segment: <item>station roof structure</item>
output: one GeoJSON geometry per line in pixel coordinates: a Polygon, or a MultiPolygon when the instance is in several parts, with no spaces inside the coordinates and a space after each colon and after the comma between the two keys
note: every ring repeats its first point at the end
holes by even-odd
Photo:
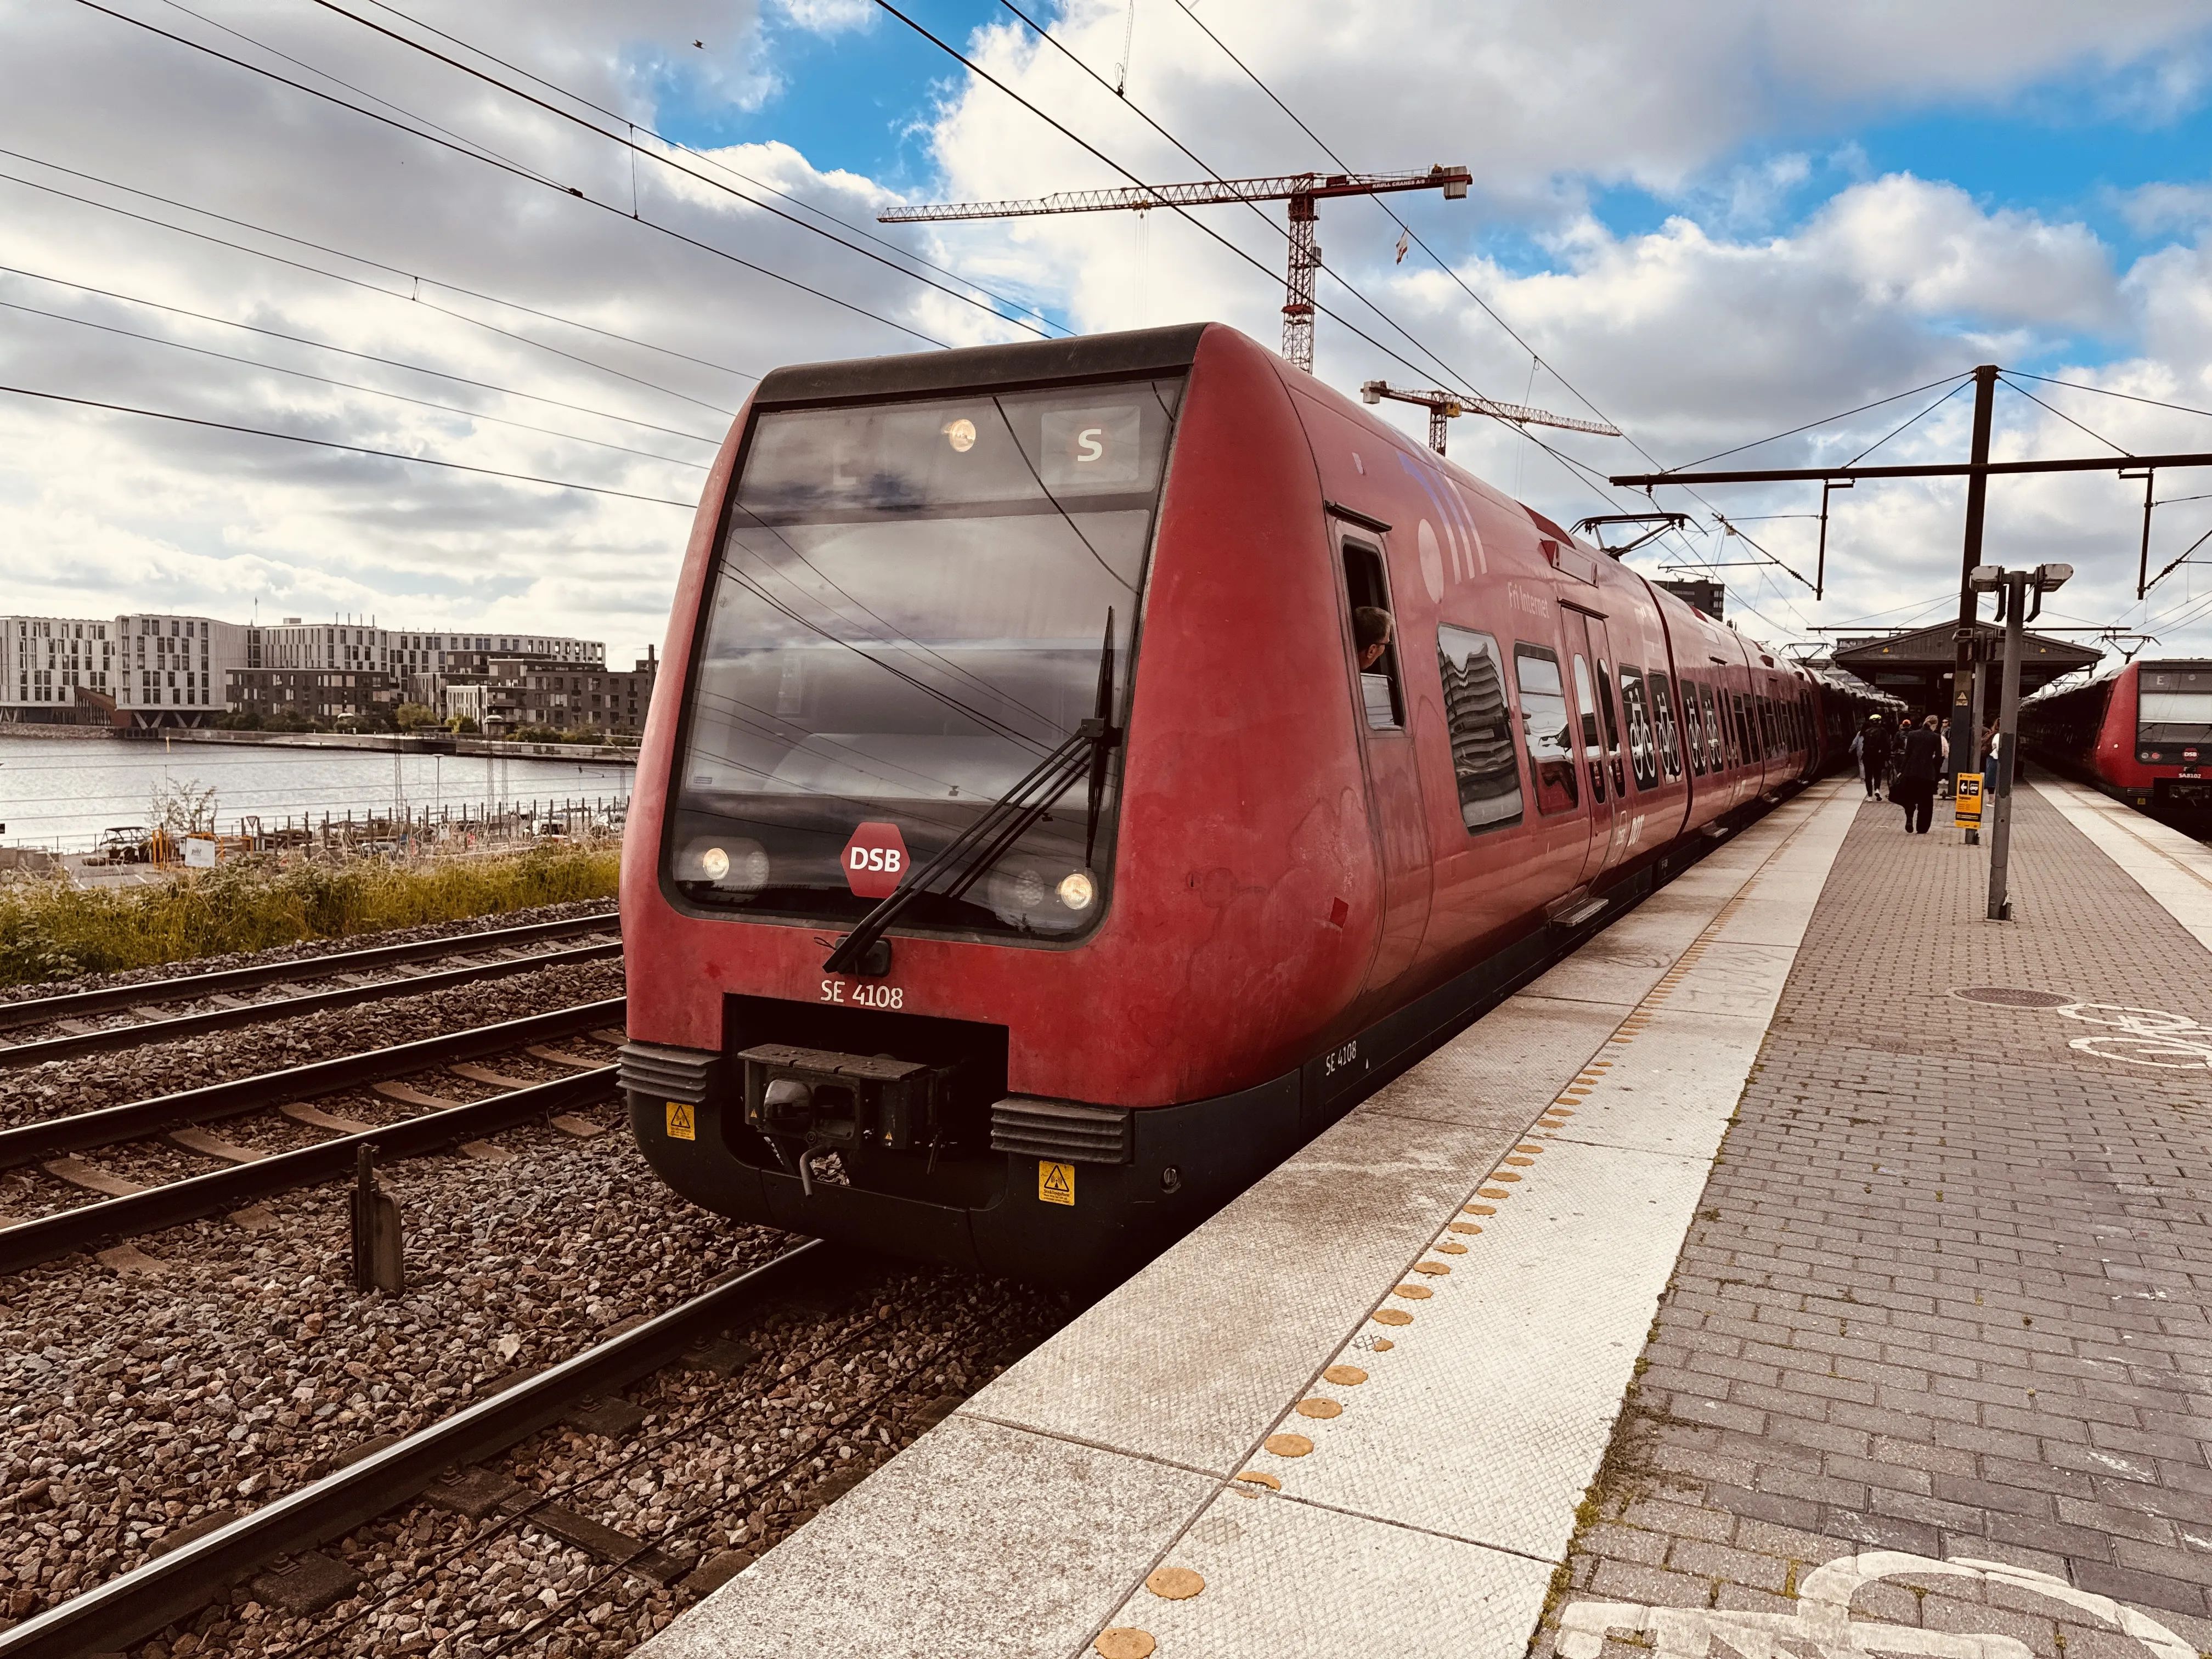
{"type": "MultiPolygon", "coordinates": [[[[1947,688],[1953,677],[1958,623],[1948,621],[1925,628],[1838,643],[1831,655],[1833,666],[1902,700],[1917,712],[1926,713],[1947,710],[1951,702],[1947,688]]],[[[2103,654],[2099,649],[2031,632],[2023,634],[2021,662],[2021,694],[2030,695],[2063,676],[2094,665],[2103,654]]],[[[2002,661],[2003,629],[1994,623],[1977,622],[1975,644],[1978,659],[1993,663],[2002,661]]]]}

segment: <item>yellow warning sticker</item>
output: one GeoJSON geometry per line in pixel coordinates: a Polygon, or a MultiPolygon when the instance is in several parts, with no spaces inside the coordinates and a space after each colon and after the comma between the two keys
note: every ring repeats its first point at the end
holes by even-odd
{"type": "Polygon", "coordinates": [[[1074,1170],[1071,1164],[1039,1160],[1038,1195],[1040,1201],[1073,1206],[1074,1203],[1074,1170]]]}
{"type": "Polygon", "coordinates": [[[695,1108],[688,1103],[668,1102],[666,1105],[666,1133],[670,1139],[696,1140],[695,1108]]]}

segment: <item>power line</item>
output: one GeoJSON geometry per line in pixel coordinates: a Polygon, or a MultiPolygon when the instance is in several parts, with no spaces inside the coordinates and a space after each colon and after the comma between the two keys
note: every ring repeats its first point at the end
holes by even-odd
{"type": "MultiPolygon", "coordinates": [[[[570,352],[421,298],[420,293],[401,294],[361,278],[333,271],[264,249],[257,248],[186,226],[180,225],[40,181],[0,172],[0,179],[75,202],[101,210],[302,271],[435,312],[508,339],[582,366],[726,416],[734,414],[733,410],[570,352]]],[[[12,151],[0,150],[0,155],[15,155],[37,166],[188,212],[328,252],[336,258],[350,259],[380,269],[393,270],[366,258],[323,247],[247,222],[122,184],[91,173],[12,151]]],[[[431,285],[527,312],[532,308],[432,281],[431,285]]],[[[530,313],[588,330],[591,325],[574,323],[545,312],[530,313]]],[[[750,379],[759,378],[734,369],[724,371],[750,379]]],[[[394,270],[393,274],[405,276],[410,273],[394,270]]],[[[427,279],[411,278],[418,284],[427,279]]],[[[626,337],[609,335],[618,340],[626,337]]],[[[629,342],[644,346],[645,342],[629,342]]]]}
{"type": "MultiPolygon", "coordinates": [[[[1618,428],[1618,424],[1539,353],[1388,204],[1376,198],[1377,205],[1500,329],[1599,418],[1618,428]]],[[[1197,15],[1187,0],[1176,0],[1184,15],[1278,107],[1342,170],[1353,169],[1276,94],[1197,15]]],[[[1661,464],[1631,437],[1630,445],[1655,465],[1661,464]]]]}
{"type": "Polygon", "coordinates": [[[942,349],[948,343],[915,328],[656,222],[632,216],[616,205],[587,195],[579,186],[561,185],[497,157],[384,114],[209,46],[107,8],[94,0],[76,0],[78,5],[297,91],[422,141],[641,226],[714,256],[942,349]]]}
{"type": "Polygon", "coordinates": [[[414,405],[607,449],[702,471],[708,471],[707,464],[682,460],[628,446],[567,433],[380,388],[349,382],[299,369],[269,363],[99,322],[1,300],[0,307],[240,364],[264,372],[292,376],[341,389],[386,398],[414,405]]]}
{"type": "MultiPolygon", "coordinates": [[[[969,70],[971,74],[997,88],[1078,146],[1139,188],[1151,188],[1145,180],[1086,141],[1010,87],[886,0],[874,0],[875,4],[969,70]]],[[[1419,375],[1428,376],[1432,369],[1440,370],[1447,379],[1465,382],[1466,378],[1452,368],[1443,358],[1386,316],[1383,319],[1407,339],[1410,343],[1431,358],[1431,368],[1425,368],[1377,339],[1348,319],[1323,305],[1316,303],[1316,309],[1384,355],[1419,375]]],[[[1242,260],[1273,278],[1273,273],[1253,256],[1228,240],[1180,205],[1170,202],[1169,207],[1196,228],[1242,260]]],[[[1565,466],[1585,472],[1589,471],[1560,451],[1523,431],[1521,434],[1565,466]]],[[[1138,109],[1137,113],[1202,167],[1206,165],[1138,109]]],[[[1620,498],[1612,495],[1608,488],[1601,483],[1591,486],[1599,491],[1601,498],[1618,504],[1620,498]]],[[[1377,309],[1347,283],[1345,286],[1371,309],[1377,309]]],[[[1078,59],[1074,60],[1096,79],[1099,78],[1078,59]]],[[[1066,53],[1066,48],[1053,41],[1055,48],[1066,53]]],[[[1120,101],[1128,102],[1124,95],[1120,101]]],[[[1376,314],[1384,316],[1378,309],[1376,314]]]]}
{"type": "Polygon", "coordinates": [[[2006,371],[2008,375],[2076,390],[2179,412],[2212,417],[2212,411],[2133,394],[2121,392],[2106,388],[2038,375],[2017,369],[2006,371]]]}
{"type": "MultiPolygon", "coordinates": [[[[1656,466],[1662,465],[1648,451],[1598,406],[1522,337],[1464,278],[1415,231],[1407,221],[1378,197],[1376,202],[1391,220],[1486,315],[1512,340],[1530,356],[1531,362],[1545,368],[1594,414],[1621,432],[1624,438],[1638,453],[1656,466]]],[[[1196,15],[1187,0],[1176,0],[1185,15],[1230,61],[1338,167],[1348,172],[1352,170],[1348,163],[1299,116],[1196,15]]],[[[1518,428],[1522,435],[1556,460],[1575,471],[1586,472],[1590,471],[1524,428],[1518,428]]],[[[1678,528],[1663,532],[1673,537],[1685,550],[1688,556],[1711,568],[1711,559],[1701,554],[1678,528]]],[[[1592,485],[1601,499],[1619,502],[1607,486],[1600,483],[1592,485]]],[[[1714,511],[1711,503],[1693,489],[1686,491],[1711,513],[1714,511]]]]}
{"type": "Polygon", "coordinates": [[[2124,457],[2132,459],[2133,453],[2059,410],[2001,374],[1998,379],[2009,386],[2014,392],[2054,416],[2124,457]]]}
{"type": "Polygon", "coordinates": [[[459,384],[625,423],[706,444],[717,446],[720,440],[641,421],[629,416],[475,380],[446,371],[341,347],[307,337],[288,333],[3,264],[0,272],[26,277],[91,295],[389,367],[449,380],[459,384]]]}
{"type": "Polygon", "coordinates": [[[112,403],[9,385],[0,385],[0,392],[245,434],[454,471],[694,510],[698,503],[646,495],[605,487],[419,456],[112,403]]]}
{"type": "MultiPolygon", "coordinates": [[[[349,10],[330,0],[313,0],[315,4],[581,128],[690,179],[720,191],[813,234],[820,236],[897,273],[981,310],[1000,320],[1012,321],[1043,338],[1043,331],[1018,319],[1006,319],[1000,312],[966,294],[898,264],[883,256],[775,207],[731,185],[678,164],[667,155],[638,144],[634,137],[614,133],[483,70],[349,10]]],[[[634,204],[631,218],[637,218],[634,204]]]]}
{"type": "MultiPolygon", "coordinates": [[[[680,153],[876,244],[1025,313],[1065,335],[1071,332],[1036,308],[825,210],[763,179],[758,179],[686,143],[670,138],[649,125],[598,103],[589,98],[380,0],[368,0],[379,9],[574,101],[680,153]]],[[[631,143],[633,154],[647,153],[631,143]]],[[[377,27],[356,17],[368,27],[377,27]]]]}

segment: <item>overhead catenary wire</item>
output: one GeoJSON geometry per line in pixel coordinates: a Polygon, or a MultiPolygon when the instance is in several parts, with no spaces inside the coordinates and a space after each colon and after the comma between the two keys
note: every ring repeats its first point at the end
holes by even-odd
{"type": "MultiPolygon", "coordinates": [[[[709,167],[773,195],[830,223],[1025,313],[1064,335],[1071,332],[1037,309],[820,207],[768,181],[753,176],[708,153],[659,132],[649,125],[599,103],[590,98],[382,0],[367,0],[374,7],[612,120],[622,121],[634,138],[638,132],[709,167]]],[[[635,155],[647,153],[632,143],[629,147],[634,168],[635,155]]]]}
{"type": "Polygon", "coordinates": [[[444,149],[575,200],[644,228],[934,346],[946,348],[949,343],[917,328],[653,220],[634,219],[618,204],[600,200],[575,185],[564,185],[485,153],[342,98],[333,94],[99,3],[99,0],[75,0],[87,9],[301,93],[444,149]]]}
{"type": "Polygon", "coordinates": [[[394,368],[507,396],[539,403],[708,445],[719,444],[720,439],[641,421],[637,418],[455,374],[452,372],[408,362],[278,331],[0,264],[0,273],[21,276],[94,295],[388,367],[394,368]]]}
{"type": "MultiPolygon", "coordinates": [[[[425,285],[745,380],[757,380],[758,374],[637,337],[429,276],[422,273],[136,187],[20,151],[0,147],[0,155],[240,228],[404,278],[415,291],[407,295],[376,289],[392,297],[421,304],[419,289],[425,285]]],[[[541,343],[509,332],[463,313],[430,307],[523,343],[549,349],[541,343]]],[[[357,280],[317,271],[341,281],[357,280]]]]}
{"type": "MultiPolygon", "coordinates": [[[[52,195],[106,212],[299,270],[432,311],[594,370],[726,416],[734,414],[728,407],[703,399],[567,351],[543,341],[535,340],[460,312],[422,299],[418,295],[399,294],[377,284],[113,204],[62,189],[57,185],[0,171],[0,180],[52,195]]],[[[245,223],[186,204],[178,203],[72,169],[27,157],[37,164],[131,194],[143,196],[178,208],[180,211],[196,213],[235,223],[245,223]]],[[[641,424],[651,424],[629,416],[617,416],[641,424]]],[[[283,233],[264,231],[261,233],[283,237],[283,233]]],[[[357,256],[337,254],[338,258],[354,258],[357,256]]]]}
{"type": "Polygon", "coordinates": [[[707,464],[669,457],[629,446],[560,431],[457,406],[241,356],[88,319],[0,300],[0,307],[241,365],[258,371],[303,379],[327,386],[388,398],[420,407],[614,451],[664,464],[704,472],[707,464]]]}
{"type": "Polygon", "coordinates": [[[0,385],[1,393],[155,419],[453,471],[682,508],[696,512],[697,502],[651,496],[599,485],[456,462],[234,423],[11,385],[0,385]]]}
{"type": "MultiPolygon", "coordinates": [[[[886,0],[872,0],[875,4],[977,76],[1010,98],[1087,153],[1139,188],[1150,188],[1146,182],[913,18],[886,0]]],[[[1316,309],[1400,365],[1425,378],[1440,369],[1446,379],[1463,382],[1468,380],[1433,350],[1387,316],[1337,273],[1329,273],[1431,361],[1428,367],[1414,362],[1338,312],[1316,301],[1316,309]]],[[[1274,279],[1276,272],[1177,204],[1166,206],[1228,252],[1274,279]]],[[[1571,471],[1585,475],[1600,498],[1619,505],[1620,501],[1595,471],[1522,428],[1522,435],[1571,471]]],[[[1121,100],[1202,167],[1207,165],[1122,95],[1121,100]]],[[[1096,80],[1103,80],[1054,40],[1054,48],[1067,55],[1096,80]]],[[[1006,8],[1049,40],[1051,37],[1009,4],[1006,8]]]]}
{"type": "MultiPolygon", "coordinates": [[[[1529,356],[1532,366],[1540,365],[1595,416],[1615,428],[1635,452],[1656,467],[1661,463],[1524,338],[1382,198],[1376,197],[1376,205],[1484,313],[1529,356]]],[[[1341,170],[1352,171],[1348,162],[1274,92],[1273,88],[1199,17],[1187,0],[1177,0],[1186,16],[1260,91],[1341,170]]],[[[1620,505],[1620,501],[1601,478],[1553,446],[1518,428],[1522,435],[1570,470],[1591,474],[1591,486],[1600,498],[1620,505]]],[[[1710,557],[1701,553],[1680,529],[1671,527],[1662,533],[1672,537],[1692,559],[1712,568],[1710,557]]],[[[1693,489],[1686,492],[1710,513],[1714,510],[1709,501],[1693,489]]],[[[1786,633],[1792,630],[1760,617],[1786,633]]]]}
{"type": "MultiPolygon", "coordinates": [[[[345,9],[332,0],[313,0],[316,5],[482,82],[629,150],[632,155],[653,160],[685,177],[722,191],[813,234],[830,240],[899,274],[976,307],[1001,320],[1014,322],[1042,337],[1045,332],[1018,319],[1011,319],[967,294],[917,273],[884,257],[693,169],[678,164],[670,155],[638,144],[634,137],[612,132],[483,70],[345,9]]],[[[629,217],[638,220],[634,208],[629,217]]]]}

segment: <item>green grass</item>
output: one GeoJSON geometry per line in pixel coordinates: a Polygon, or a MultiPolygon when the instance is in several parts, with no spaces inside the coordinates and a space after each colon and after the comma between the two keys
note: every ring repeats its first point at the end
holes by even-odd
{"type": "Polygon", "coordinates": [[[536,847],[511,854],[444,860],[414,866],[366,858],[339,866],[245,861],[146,887],[76,890],[59,878],[0,885],[0,985],[29,983],[517,910],[539,905],[607,897],[617,892],[619,853],[613,848],[536,847]]]}

